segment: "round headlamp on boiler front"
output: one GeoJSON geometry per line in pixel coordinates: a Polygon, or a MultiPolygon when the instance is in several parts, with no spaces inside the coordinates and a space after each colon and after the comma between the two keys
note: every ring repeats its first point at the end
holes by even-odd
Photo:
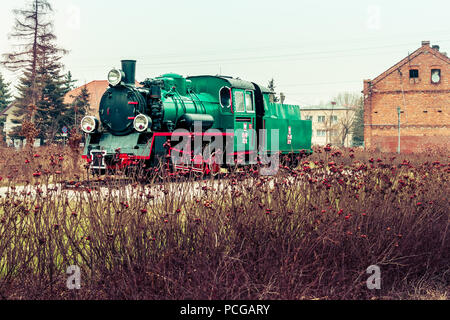
{"type": "Polygon", "coordinates": [[[136,131],[140,132],[144,132],[145,131],[149,128],[151,124],[151,120],[148,116],[143,114],[138,114],[134,119],[133,125],[136,131]]]}
{"type": "Polygon", "coordinates": [[[95,117],[91,116],[85,116],[81,121],[81,128],[84,132],[89,134],[90,133],[94,132],[98,127],[99,122],[95,117]]]}
{"type": "Polygon", "coordinates": [[[112,69],[108,74],[108,81],[111,86],[116,86],[120,84],[125,76],[124,72],[122,70],[116,69],[112,69]]]}

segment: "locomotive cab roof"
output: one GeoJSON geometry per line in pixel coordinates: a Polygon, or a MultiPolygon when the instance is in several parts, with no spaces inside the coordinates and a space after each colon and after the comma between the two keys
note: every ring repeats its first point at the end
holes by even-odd
{"type": "MultiPolygon", "coordinates": [[[[205,80],[208,78],[214,78],[219,80],[223,80],[224,83],[225,81],[225,85],[231,88],[247,90],[254,90],[256,89],[254,83],[250,82],[237,78],[235,78],[227,76],[215,75],[217,76],[211,75],[200,75],[196,76],[191,76],[186,78],[188,79],[195,82],[197,80],[205,80]]],[[[262,92],[263,93],[273,93],[271,90],[263,86],[259,85],[258,86],[262,92]]]]}

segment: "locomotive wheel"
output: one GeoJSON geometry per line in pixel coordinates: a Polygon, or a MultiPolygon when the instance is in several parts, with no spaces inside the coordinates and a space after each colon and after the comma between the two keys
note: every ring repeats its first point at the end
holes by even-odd
{"type": "Polygon", "coordinates": [[[211,152],[211,148],[209,144],[204,148],[203,155],[210,155],[210,157],[209,158],[204,160],[205,162],[205,173],[206,173],[211,176],[214,177],[218,176],[221,172],[220,160],[220,156],[219,152],[213,151],[215,152],[211,152]]]}
{"type": "Polygon", "coordinates": [[[299,155],[295,153],[291,153],[287,154],[281,155],[281,164],[282,166],[286,166],[292,169],[296,169],[299,163],[299,155]]]}
{"type": "Polygon", "coordinates": [[[166,158],[161,160],[160,161],[158,166],[155,171],[156,178],[162,181],[169,179],[169,178],[173,172],[173,166],[171,158],[166,156],[166,158]]]}
{"type": "Polygon", "coordinates": [[[207,173],[210,175],[214,177],[218,176],[221,172],[221,166],[215,161],[211,162],[213,163],[208,163],[207,166],[209,172],[207,173]]]}
{"type": "Polygon", "coordinates": [[[288,160],[287,166],[292,169],[296,169],[299,163],[299,155],[295,153],[291,153],[287,156],[289,157],[289,162],[288,160]]]}
{"type": "Polygon", "coordinates": [[[292,169],[296,169],[298,167],[300,160],[299,162],[299,157],[301,157],[297,154],[294,154],[293,157],[291,167],[292,169]]]}
{"type": "Polygon", "coordinates": [[[195,165],[194,163],[193,168],[192,170],[191,168],[191,176],[198,179],[203,178],[205,174],[205,166],[202,162],[202,164],[195,165]]]}

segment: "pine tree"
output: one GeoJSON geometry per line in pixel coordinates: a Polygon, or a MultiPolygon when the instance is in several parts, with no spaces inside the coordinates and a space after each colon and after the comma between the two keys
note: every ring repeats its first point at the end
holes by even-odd
{"type": "MultiPolygon", "coordinates": [[[[21,70],[22,74],[17,87],[19,95],[16,101],[17,111],[15,115],[23,118],[22,125],[35,133],[39,131],[41,138],[52,138],[58,126],[53,122],[57,121],[57,117],[64,113],[63,99],[65,90],[63,78],[61,74],[62,66],[60,62],[61,56],[67,52],[54,44],[56,37],[52,31],[53,25],[51,18],[52,8],[47,0],[32,0],[26,9],[14,10],[16,19],[13,31],[10,37],[21,42],[20,49],[15,52],[4,54],[2,64],[7,68],[14,71],[21,70]],[[32,125],[25,123],[30,121],[32,125]]],[[[33,140],[35,138],[22,131],[22,134],[33,140]]],[[[16,136],[22,128],[17,128],[16,136]]]]}
{"type": "MultiPolygon", "coordinates": [[[[12,95],[10,94],[9,87],[10,84],[4,81],[3,77],[0,73],[0,113],[4,111],[8,106],[11,102],[12,95]]],[[[4,124],[6,120],[6,117],[2,116],[1,118],[0,116],[0,144],[3,145],[5,138],[2,133],[3,133],[4,128],[4,124]]]]}
{"type": "Polygon", "coordinates": [[[64,125],[63,120],[66,116],[69,107],[64,103],[64,97],[67,91],[68,84],[66,79],[67,75],[62,75],[61,71],[63,67],[60,61],[61,57],[58,49],[48,45],[48,50],[42,54],[42,59],[38,67],[37,73],[41,83],[40,98],[37,103],[36,107],[36,126],[40,131],[39,137],[42,139],[54,140],[55,136],[64,125]]]}
{"type": "Polygon", "coordinates": [[[10,83],[5,82],[3,78],[2,74],[0,74],[0,114],[3,110],[7,109],[6,108],[11,102],[12,95],[10,93],[9,89],[10,83]]]}
{"type": "Polygon", "coordinates": [[[270,95],[272,100],[272,102],[276,103],[279,102],[279,98],[276,96],[275,91],[275,87],[274,80],[273,78],[269,81],[268,86],[268,88],[274,93],[270,95]]]}
{"type": "Polygon", "coordinates": [[[67,113],[67,117],[64,120],[66,126],[70,127],[74,126],[77,133],[80,120],[85,116],[90,106],[90,94],[86,86],[83,86],[79,95],[75,96],[73,102],[69,105],[69,109],[67,113]]]}
{"type": "Polygon", "coordinates": [[[70,71],[68,71],[68,72],[64,77],[64,82],[63,89],[65,94],[67,93],[75,88],[75,84],[77,80],[74,80],[70,71]]]}
{"type": "Polygon", "coordinates": [[[77,97],[75,101],[75,111],[78,115],[78,119],[80,119],[86,115],[88,110],[90,106],[90,94],[85,85],[81,90],[80,94],[77,97]]]}
{"type": "Polygon", "coordinates": [[[356,110],[355,119],[353,123],[352,129],[353,137],[353,145],[361,146],[364,142],[364,108],[363,104],[357,107],[359,108],[356,110]]]}

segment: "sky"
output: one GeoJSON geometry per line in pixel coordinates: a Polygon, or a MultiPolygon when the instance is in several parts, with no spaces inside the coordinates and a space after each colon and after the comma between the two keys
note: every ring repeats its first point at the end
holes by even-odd
{"type": "MultiPolygon", "coordinates": [[[[173,0],[169,1],[141,0],[49,0],[54,10],[54,31],[58,37],[57,44],[70,51],[63,59],[66,71],[70,71],[79,85],[95,80],[105,80],[109,70],[120,65],[120,59],[137,59],[136,77],[138,81],[173,72],[187,76],[205,74],[218,74],[236,77],[266,86],[270,79],[274,78],[277,92],[284,92],[287,104],[314,105],[330,101],[341,92],[362,92],[363,80],[374,78],[418,48],[423,40],[428,40],[450,54],[450,1],[446,0],[371,0],[312,1],[298,0],[173,0]]],[[[12,29],[14,21],[13,9],[23,8],[29,0],[0,0],[0,53],[10,52],[14,43],[8,36],[12,29]]],[[[20,73],[11,73],[0,66],[0,71],[9,82],[16,84],[20,73]]]]}

